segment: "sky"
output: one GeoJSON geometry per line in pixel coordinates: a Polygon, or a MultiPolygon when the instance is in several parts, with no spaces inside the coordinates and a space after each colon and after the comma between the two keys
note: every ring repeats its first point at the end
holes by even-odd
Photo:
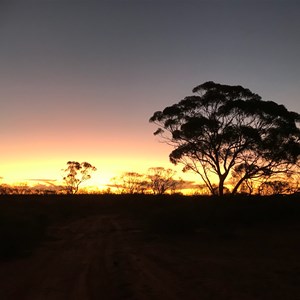
{"type": "MultiPolygon", "coordinates": [[[[199,84],[209,81],[232,85],[241,85],[262,96],[263,100],[271,100],[284,105],[290,110],[300,112],[300,2],[287,0],[230,0],[224,1],[112,0],[108,1],[76,0],[0,0],[0,172],[1,182],[24,182],[30,179],[51,179],[61,181],[63,169],[68,161],[87,161],[98,168],[89,184],[101,185],[108,183],[110,178],[126,171],[146,172],[149,167],[173,167],[167,158],[172,149],[152,134],[157,128],[148,122],[153,113],[175,103],[192,94],[192,89],[199,84]]],[[[178,166],[178,175],[186,179],[188,174],[182,174],[178,166]]]]}

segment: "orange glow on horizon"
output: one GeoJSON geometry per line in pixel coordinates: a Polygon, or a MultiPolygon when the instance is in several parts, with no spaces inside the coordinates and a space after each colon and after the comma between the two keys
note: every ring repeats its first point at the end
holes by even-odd
{"type": "MultiPolygon", "coordinates": [[[[111,179],[125,172],[135,172],[145,174],[150,167],[162,167],[175,169],[177,172],[177,176],[187,180],[200,181],[193,173],[181,173],[182,166],[173,166],[168,160],[168,152],[165,155],[148,158],[141,154],[132,156],[127,155],[126,157],[116,156],[101,155],[102,159],[97,156],[87,156],[83,155],[73,156],[76,161],[80,162],[87,161],[97,168],[97,171],[91,173],[91,179],[84,182],[80,185],[80,188],[86,188],[92,190],[106,190],[112,183],[111,179]]],[[[39,157],[35,158],[31,157],[25,160],[22,156],[18,159],[12,159],[1,163],[1,170],[0,177],[2,177],[0,183],[12,185],[17,185],[21,183],[25,183],[30,186],[47,184],[45,178],[58,186],[64,184],[62,179],[63,175],[63,170],[66,166],[67,161],[72,159],[59,157],[55,156],[50,159],[43,159],[39,157]]]]}

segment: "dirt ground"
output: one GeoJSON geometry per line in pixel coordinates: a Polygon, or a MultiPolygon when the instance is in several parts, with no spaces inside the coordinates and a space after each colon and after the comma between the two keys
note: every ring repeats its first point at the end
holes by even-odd
{"type": "Polygon", "coordinates": [[[113,215],[91,216],[50,228],[49,237],[32,255],[25,258],[0,263],[0,300],[42,300],[127,299],[146,300],[163,299],[167,300],[192,299],[229,299],[249,300],[286,299],[292,300],[300,299],[300,242],[299,229],[291,225],[283,229],[270,228],[266,226],[262,229],[253,228],[241,230],[221,231],[214,232],[201,228],[191,235],[169,235],[146,232],[136,221],[125,216],[113,215]]]}

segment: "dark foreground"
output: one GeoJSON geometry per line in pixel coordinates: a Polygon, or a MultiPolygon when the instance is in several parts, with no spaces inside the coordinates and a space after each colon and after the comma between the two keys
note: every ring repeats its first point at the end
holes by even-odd
{"type": "Polygon", "coordinates": [[[261,299],[266,300],[299,299],[300,291],[300,201],[298,197],[216,199],[208,198],[125,196],[78,196],[74,197],[52,196],[25,196],[0,198],[0,299],[32,300],[43,299],[63,300],[72,299],[146,299],[231,299],[261,299]]]}

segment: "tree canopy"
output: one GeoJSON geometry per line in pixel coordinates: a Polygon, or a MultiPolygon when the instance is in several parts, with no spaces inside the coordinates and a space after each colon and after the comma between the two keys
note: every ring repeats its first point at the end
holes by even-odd
{"type": "Polygon", "coordinates": [[[117,188],[120,193],[127,194],[137,194],[152,193],[157,195],[161,195],[169,192],[174,193],[176,189],[185,183],[182,179],[175,179],[174,177],[176,173],[173,169],[166,169],[162,167],[153,167],[149,168],[147,174],[142,174],[135,172],[125,172],[119,176],[112,178],[113,184],[112,186],[117,188]]]}
{"type": "Polygon", "coordinates": [[[149,186],[153,193],[154,194],[160,195],[164,194],[168,191],[176,191],[176,190],[183,182],[182,180],[178,180],[174,179],[176,172],[170,168],[166,169],[162,167],[153,167],[148,169],[148,174],[149,186]]]}
{"type": "Polygon", "coordinates": [[[116,187],[120,193],[125,194],[142,194],[147,188],[147,182],[146,182],[143,174],[140,174],[136,172],[125,172],[119,176],[113,177],[112,179],[113,183],[113,187],[116,187]]]}
{"type": "Polygon", "coordinates": [[[298,113],[287,110],[284,105],[280,105],[272,101],[264,101],[260,96],[241,86],[232,86],[215,83],[210,81],[193,88],[194,95],[186,97],[178,103],[156,112],[150,117],[150,122],[155,123],[158,127],[154,134],[159,135],[174,148],[169,157],[171,162],[175,164],[182,163],[185,171],[191,170],[199,174],[212,194],[223,195],[227,184],[231,185],[231,193],[237,193],[241,185],[250,180],[257,178],[271,178],[277,174],[287,172],[299,162],[300,154],[300,131],[299,127],[300,117],[298,113]],[[217,178],[217,185],[213,182],[217,178]]]}
{"type": "Polygon", "coordinates": [[[81,183],[91,178],[91,172],[98,170],[88,162],[84,162],[80,163],[75,161],[68,161],[67,164],[67,168],[63,170],[66,174],[63,178],[64,181],[66,185],[67,191],[67,193],[71,194],[75,194],[78,192],[79,186],[81,183]]]}

